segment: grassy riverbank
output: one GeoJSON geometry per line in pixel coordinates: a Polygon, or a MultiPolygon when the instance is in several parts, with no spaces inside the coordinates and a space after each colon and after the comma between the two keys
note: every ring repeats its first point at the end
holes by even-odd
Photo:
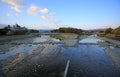
{"type": "Polygon", "coordinates": [[[109,28],[105,30],[102,32],[98,33],[99,36],[104,37],[111,39],[120,41],[120,26],[114,29],[110,28],[109,28]]]}
{"type": "Polygon", "coordinates": [[[114,34],[106,34],[105,37],[111,39],[117,40],[120,41],[120,35],[118,36],[117,36],[114,34]]]}
{"type": "Polygon", "coordinates": [[[101,37],[102,37],[114,40],[120,41],[120,35],[110,34],[106,34],[106,35],[103,33],[99,33],[98,36],[101,37]]]}

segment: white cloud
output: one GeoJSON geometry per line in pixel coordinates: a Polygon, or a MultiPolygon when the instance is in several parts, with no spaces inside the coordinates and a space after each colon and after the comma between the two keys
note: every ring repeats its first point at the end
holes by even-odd
{"type": "Polygon", "coordinates": [[[11,9],[17,11],[15,12],[20,12],[22,11],[18,8],[20,7],[14,6],[16,7],[11,7],[11,9]]]}
{"type": "Polygon", "coordinates": [[[53,25],[54,25],[57,29],[60,25],[56,19],[55,20],[54,16],[50,15],[46,16],[41,16],[42,20],[45,22],[49,23],[53,25]]]}
{"type": "Polygon", "coordinates": [[[14,16],[12,14],[8,13],[7,12],[7,16],[14,16]]]}
{"type": "Polygon", "coordinates": [[[9,4],[13,6],[24,6],[25,4],[24,5],[23,0],[1,0],[4,2],[9,4]]]}
{"type": "Polygon", "coordinates": [[[41,9],[36,5],[34,4],[32,4],[27,11],[27,13],[33,15],[37,15],[41,13],[43,14],[47,14],[48,13],[48,9],[47,8],[41,9]]]}
{"type": "Polygon", "coordinates": [[[31,25],[31,28],[34,29],[50,29],[44,25],[40,24],[36,25],[31,25]]]}
{"type": "Polygon", "coordinates": [[[23,0],[1,0],[4,2],[10,5],[11,5],[11,9],[17,12],[21,12],[20,7],[25,5],[23,2],[23,0]]]}
{"type": "Polygon", "coordinates": [[[42,10],[41,8],[40,13],[44,14],[48,13],[48,9],[46,8],[43,9],[42,10]]]}
{"type": "Polygon", "coordinates": [[[9,17],[12,16],[18,16],[17,12],[16,14],[12,14],[8,13],[5,15],[9,17]]]}
{"type": "Polygon", "coordinates": [[[37,28],[35,29],[48,29],[43,25],[39,25],[35,27],[37,28]]]}
{"type": "Polygon", "coordinates": [[[18,16],[17,12],[15,15],[16,16],[18,16]]]}
{"type": "Polygon", "coordinates": [[[45,16],[41,16],[41,17],[44,22],[48,22],[48,19],[47,18],[49,17],[45,16]]]}
{"type": "Polygon", "coordinates": [[[27,13],[33,15],[37,15],[38,13],[38,9],[39,7],[35,5],[31,5],[29,9],[28,8],[27,13]]]}

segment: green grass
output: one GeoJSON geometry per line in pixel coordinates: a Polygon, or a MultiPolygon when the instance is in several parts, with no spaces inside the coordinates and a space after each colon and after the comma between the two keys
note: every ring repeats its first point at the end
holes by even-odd
{"type": "Polygon", "coordinates": [[[61,40],[63,40],[63,36],[61,34],[57,34],[56,36],[56,34],[52,34],[51,36],[50,34],[50,37],[55,38],[61,40]]]}

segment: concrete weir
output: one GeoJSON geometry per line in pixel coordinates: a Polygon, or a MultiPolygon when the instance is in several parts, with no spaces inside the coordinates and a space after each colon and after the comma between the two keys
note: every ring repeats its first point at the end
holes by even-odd
{"type": "Polygon", "coordinates": [[[69,47],[74,46],[78,44],[78,39],[73,38],[71,39],[66,39],[62,40],[64,41],[65,46],[71,46],[69,47]]]}

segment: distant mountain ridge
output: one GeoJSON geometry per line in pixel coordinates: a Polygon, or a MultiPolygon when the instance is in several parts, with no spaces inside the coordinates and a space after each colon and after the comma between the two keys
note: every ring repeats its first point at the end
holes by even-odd
{"type": "Polygon", "coordinates": [[[84,30],[89,32],[93,31],[91,32],[97,32],[106,30],[106,28],[102,29],[96,29],[84,30]]]}
{"type": "Polygon", "coordinates": [[[42,29],[37,30],[42,33],[51,32],[53,30],[51,29],[47,29],[49,30],[44,29],[46,30],[42,29]]]}

